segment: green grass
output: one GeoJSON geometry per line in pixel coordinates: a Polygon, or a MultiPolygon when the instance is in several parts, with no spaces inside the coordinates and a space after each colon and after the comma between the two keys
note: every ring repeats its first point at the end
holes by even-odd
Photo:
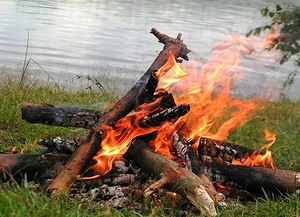
{"type": "MultiPolygon", "coordinates": [[[[59,106],[75,106],[95,109],[94,105],[98,105],[99,102],[107,102],[107,98],[100,92],[83,90],[71,92],[55,84],[42,84],[37,80],[27,80],[22,85],[18,84],[20,77],[4,68],[0,70],[3,77],[0,82],[0,151],[8,151],[14,146],[21,148],[28,144],[34,144],[28,151],[36,152],[38,148],[34,146],[36,139],[54,136],[73,136],[85,132],[77,129],[56,127],[27,123],[21,119],[21,102],[26,102],[43,104],[47,103],[59,106]]],[[[92,198],[78,199],[73,198],[68,195],[53,196],[49,195],[39,188],[32,189],[30,184],[25,179],[21,185],[14,183],[0,183],[0,216],[99,216],[199,216],[199,212],[195,209],[187,210],[177,207],[171,208],[169,203],[165,202],[158,206],[151,201],[143,201],[142,209],[137,211],[132,208],[118,210],[107,207],[101,207],[96,202],[92,202],[92,198]]],[[[265,143],[263,130],[267,128],[277,134],[277,140],[272,148],[273,153],[277,166],[286,169],[300,171],[300,103],[287,101],[269,102],[267,107],[241,127],[232,133],[228,140],[253,148],[259,148],[265,143]]],[[[263,197],[254,202],[238,202],[239,206],[229,201],[227,209],[218,207],[219,216],[229,217],[238,216],[261,216],[265,217],[282,216],[293,217],[300,216],[300,200],[299,194],[293,194],[275,199],[270,196],[263,197]]],[[[111,102],[115,101],[115,98],[111,97],[111,102]]]]}

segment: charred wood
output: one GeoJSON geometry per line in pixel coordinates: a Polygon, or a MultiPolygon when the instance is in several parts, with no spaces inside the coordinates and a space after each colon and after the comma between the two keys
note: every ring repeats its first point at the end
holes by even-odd
{"type": "Polygon", "coordinates": [[[103,113],[91,110],[83,109],[75,107],[56,107],[52,105],[43,105],[39,104],[23,103],[22,106],[22,118],[27,121],[31,123],[38,123],[66,127],[73,127],[90,128],[95,125],[99,119],[103,116],[103,113]]]}
{"type": "Polygon", "coordinates": [[[32,155],[24,154],[0,154],[0,180],[7,180],[13,179],[18,180],[24,178],[26,173],[27,180],[39,179],[43,177],[52,177],[60,170],[62,165],[66,163],[70,156],[71,155],[53,154],[32,155]]]}
{"type": "Polygon", "coordinates": [[[175,148],[177,155],[183,159],[186,164],[186,168],[189,170],[191,170],[194,174],[199,175],[203,173],[204,172],[202,164],[202,162],[197,155],[188,142],[183,136],[176,134],[173,137],[173,145],[175,148]]]}
{"type": "Polygon", "coordinates": [[[243,158],[246,154],[251,155],[255,152],[257,152],[256,150],[245,147],[240,145],[234,144],[229,143],[229,142],[210,139],[208,138],[203,137],[199,139],[199,144],[197,150],[199,155],[203,155],[212,157],[213,158],[220,158],[224,161],[230,163],[232,162],[232,159],[243,159],[243,158]]]}
{"type": "Polygon", "coordinates": [[[140,168],[146,173],[158,179],[158,181],[147,188],[144,193],[145,196],[149,196],[160,188],[165,187],[172,191],[173,191],[190,200],[190,202],[198,208],[198,209],[203,210],[212,216],[216,216],[216,212],[215,208],[214,203],[217,199],[217,193],[215,189],[209,180],[202,176],[198,176],[186,169],[182,167],[176,162],[156,153],[149,149],[147,143],[142,140],[135,140],[125,154],[124,157],[131,160],[140,168]]]}
{"type": "Polygon", "coordinates": [[[128,185],[133,182],[134,182],[135,178],[136,178],[134,174],[117,174],[119,175],[113,174],[109,174],[101,178],[102,183],[106,184],[115,185],[128,185]]]}
{"type": "Polygon", "coordinates": [[[215,162],[213,162],[207,165],[210,169],[211,167],[225,178],[224,182],[230,182],[234,183],[241,189],[249,191],[249,192],[263,194],[262,189],[269,193],[280,194],[288,193],[292,193],[300,188],[300,173],[295,172],[286,170],[277,169],[273,169],[265,167],[245,166],[227,164],[215,162]]]}
{"type": "Polygon", "coordinates": [[[54,138],[42,139],[41,138],[38,142],[39,145],[43,147],[44,147],[42,152],[43,154],[50,153],[60,153],[67,154],[71,155],[79,145],[77,141],[73,139],[66,139],[58,137],[54,138]]]}
{"type": "Polygon", "coordinates": [[[182,116],[189,112],[190,108],[188,104],[184,104],[170,108],[164,110],[147,116],[140,121],[140,126],[143,127],[156,126],[160,126],[163,122],[167,121],[171,121],[175,119],[177,119],[182,116]]]}
{"type": "MultiPolygon", "coordinates": [[[[169,36],[160,32],[156,29],[152,28],[150,32],[151,33],[156,37],[158,38],[159,42],[164,44],[164,49],[160,52],[159,56],[161,57],[157,57],[154,62],[160,66],[155,68],[155,64],[151,64],[153,65],[148,69],[151,69],[151,74],[149,74],[149,78],[145,87],[143,91],[141,91],[137,99],[137,105],[141,104],[148,101],[152,101],[151,98],[153,95],[157,86],[158,82],[158,80],[155,74],[155,72],[159,70],[167,61],[169,57],[169,53],[171,52],[174,56],[176,60],[180,62],[180,61],[183,61],[178,58],[181,58],[187,61],[189,60],[188,56],[187,55],[190,51],[187,47],[183,42],[181,38],[181,33],[178,34],[176,38],[169,37],[169,36]],[[163,57],[164,55],[164,58],[160,58],[163,57]]],[[[164,70],[168,70],[167,68],[164,70]]]]}

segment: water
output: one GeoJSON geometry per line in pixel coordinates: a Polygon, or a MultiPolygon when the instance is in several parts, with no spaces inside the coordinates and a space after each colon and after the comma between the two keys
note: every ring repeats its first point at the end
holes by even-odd
{"type": "MultiPolygon", "coordinates": [[[[31,58],[44,68],[49,76],[55,80],[62,80],[62,78],[75,79],[77,74],[88,74],[99,77],[106,83],[110,81],[118,87],[130,87],[143,73],[151,64],[162,47],[157,40],[149,31],[153,27],[175,38],[180,31],[183,35],[184,41],[192,51],[189,58],[205,62],[211,51],[211,47],[226,34],[235,33],[244,34],[249,30],[264,22],[260,15],[259,11],[262,7],[273,5],[275,1],[267,1],[255,0],[249,1],[235,0],[219,1],[215,0],[207,1],[191,0],[187,1],[171,0],[167,1],[155,0],[148,1],[144,0],[106,0],[75,0],[71,1],[45,0],[0,0],[1,5],[0,20],[0,66],[6,66],[12,68],[21,68],[23,63],[29,31],[29,41],[28,58],[31,58]]],[[[256,64],[248,63],[245,70],[256,72],[249,81],[245,81],[249,88],[255,90],[257,86],[262,85],[262,81],[271,78],[276,80],[275,90],[279,90],[288,73],[294,69],[291,65],[273,67],[268,64],[257,68],[256,64]]],[[[300,91],[297,87],[300,82],[296,76],[296,85],[285,92],[293,99],[299,99],[300,91]]],[[[46,73],[31,61],[30,70],[43,77],[46,73]]],[[[299,4],[297,0],[289,0],[290,3],[299,4]]]]}

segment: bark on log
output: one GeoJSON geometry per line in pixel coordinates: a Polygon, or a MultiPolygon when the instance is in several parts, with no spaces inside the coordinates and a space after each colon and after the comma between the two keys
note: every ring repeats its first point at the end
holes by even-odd
{"type": "Polygon", "coordinates": [[[75,107],[55,107],[52,105],[43,105],[39,104],[23,103],[22,106],[22,118],[27,121],[31,123],[38,123],[66,127],[73,127],[90,128],[96,124],[99,119],[103,116],[103,113],[91,110],[83,109],[75,107]]]}
{"type": "Polygon", "coordinates": [[[300,173],[286,170],[277,169],[273,169],[264,167],[244,166],[227,164],[221,164],[217,162],[214,162],[207,164],[207,168],[212,168],[216,170],[229,181],[238,184],[241,189],[246,190],[253,193],[257,193],[261,194],[263,189],[267,192],[277,194],[292,193],[300,188],[300,173]]]}
{"type": "Polygon", "coordinates": [[[189,112],[190,108],[188,104],[183,104],[181,105],[172,107],[153,114],[151,114],[143,118],[140,122],[140,126],[145,128],[151,126],[158,126],[162,125],[163,122],[175,120],[179,118],[189,112]]]}
{"type": "Polygon", "coordinates": [[[0,179],[6,181],[12,178],[18,180],[22,178],[26,175],[28,180],[38,179],[44,176],[49,175],[49,172],[56,171],[58,163],[62,164],[66,163],[70,156],[71,155],[55,155],[51,154],[39,155],[15,154],[0,154],[0,179]]]}
{"type": "Polygon", "coordinates": [[[254,152],[260,153],[259,151],[245,147],[240,145],[234,144],[224,141],[219,141],[203,137],[199,139],[199,144],[197,150],[199,154],[200,155],[204,155],[209,156],[213,158],[220,158],[224,161],[230,163],[231,163],[233,158],[237,160],[239,159],[243,159],[243,158],[247,153],[250,157],[254,152]]]}
{"type": "Polygon", "coordinates": [[[199,157],[188,143],[186,139],[182,136],[178,134],[175,134],[173,137],[173,146],[175,147],[177,155],[183,159],[187,165],[187,169],[191,170],[194,174],[198,175],[203,174],[204,170],[204,168],[202,164],[202,162],[199,158],[199,157]]]}
{"type": "Polygon", "coordinates": [[[147,174],[159,179],[158,181],[147,188],[144,192],[145,196],[149,196],[157,190],[163,187],[165,187],[170,190],[177,193],[186,198],[190,200],[192,204],[196,206],[198,209],[203,210],[212,216],[216,216],[216,212],[214,202],[217,202],[217,193],[215,189],[209,180],[204,176],[198,176],[186,169],[182,167],[176,162],[156,153],[149,149],[147,143],[142,140],[135,140],[125,154],[124,157],[131,160],[147,174]]]}
{"type": "Polygon", "coordinates": [[[167,62],[170,51],[176,59],[180,57],[188,61],[187,55],[190,51],[181,39],[181,34],[178,34],[177,38],[172,38],[152,28],[151,32],[165,45],[163,49],[146,72],[132,88],[113,106],[111,110],[104,115],[98,122],[95,131],[91,131],[86,141],[83,141],[73,154],[61,172],[52,182],[48,187],[48,190],[59,192],[67,192],[71,186],[75,181],[78,175],[82,173],[87,164],[97,152],[100,148],[102,127],[106,125],[113,125],[116,121],[125,116],[136,106],[137,106],[144,97],[143,93],[145,92],[149,77],[152,73],[158,70],[167,62]]]}

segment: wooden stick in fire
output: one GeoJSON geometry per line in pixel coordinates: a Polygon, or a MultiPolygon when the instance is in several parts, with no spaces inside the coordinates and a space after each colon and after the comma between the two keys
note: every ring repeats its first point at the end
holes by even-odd
{"type": "Polygon", "coordinates": [[[161,33],[157,30],[153,28],[151,31],[159,40],[159,42],[163,43],[164,47],[147,71],[131,89],[99,120],[95,128],[91,131],[86,140],[81,143],[81,144],[72,155],[70,159],[65,166],[48,187],[48,190],[56,192],[67,192],[69,189],[76,180],[78,175],[80,175],[101,147],[101,135],[103,126],[108,125],[113,125],[116,121],[125,116],[136,106],[138,105],[145,90],[150,76],[152,73],[158,70],[167,62],[170,51],[176,59],[181,58],[188,60],[187,55],[190,51],[181,39],[181,34],[178,34],[177,38],[173,38],[161,33]]]}
{"type": "Polygon", "coordinates": [[[196,175],[190,171],[186,169],[174,161],[154,152],[147,147],[147,143],[145,141],[136,139],[138,140],[134,140],[130,147],[125,154],[124,157],[131,160],[146,173],[155,177],[159,179],[158,181],[148,187],[144,192],[145,196],[149,196],[160,188],[165,187],[172,191],[177,193],[186,198],[190,200],[192,204],[196,206],[198,209],[203,210],[211,216],[217,216],[216,210],[214,204],[214,200],[217,196],[217,192],[213,189],[215,193],[214,195],[209,195],[208,193],[212,189],[207,189],[214,186],[208,186],[206,182],[204,182],[202,178],[196,175]]]}

